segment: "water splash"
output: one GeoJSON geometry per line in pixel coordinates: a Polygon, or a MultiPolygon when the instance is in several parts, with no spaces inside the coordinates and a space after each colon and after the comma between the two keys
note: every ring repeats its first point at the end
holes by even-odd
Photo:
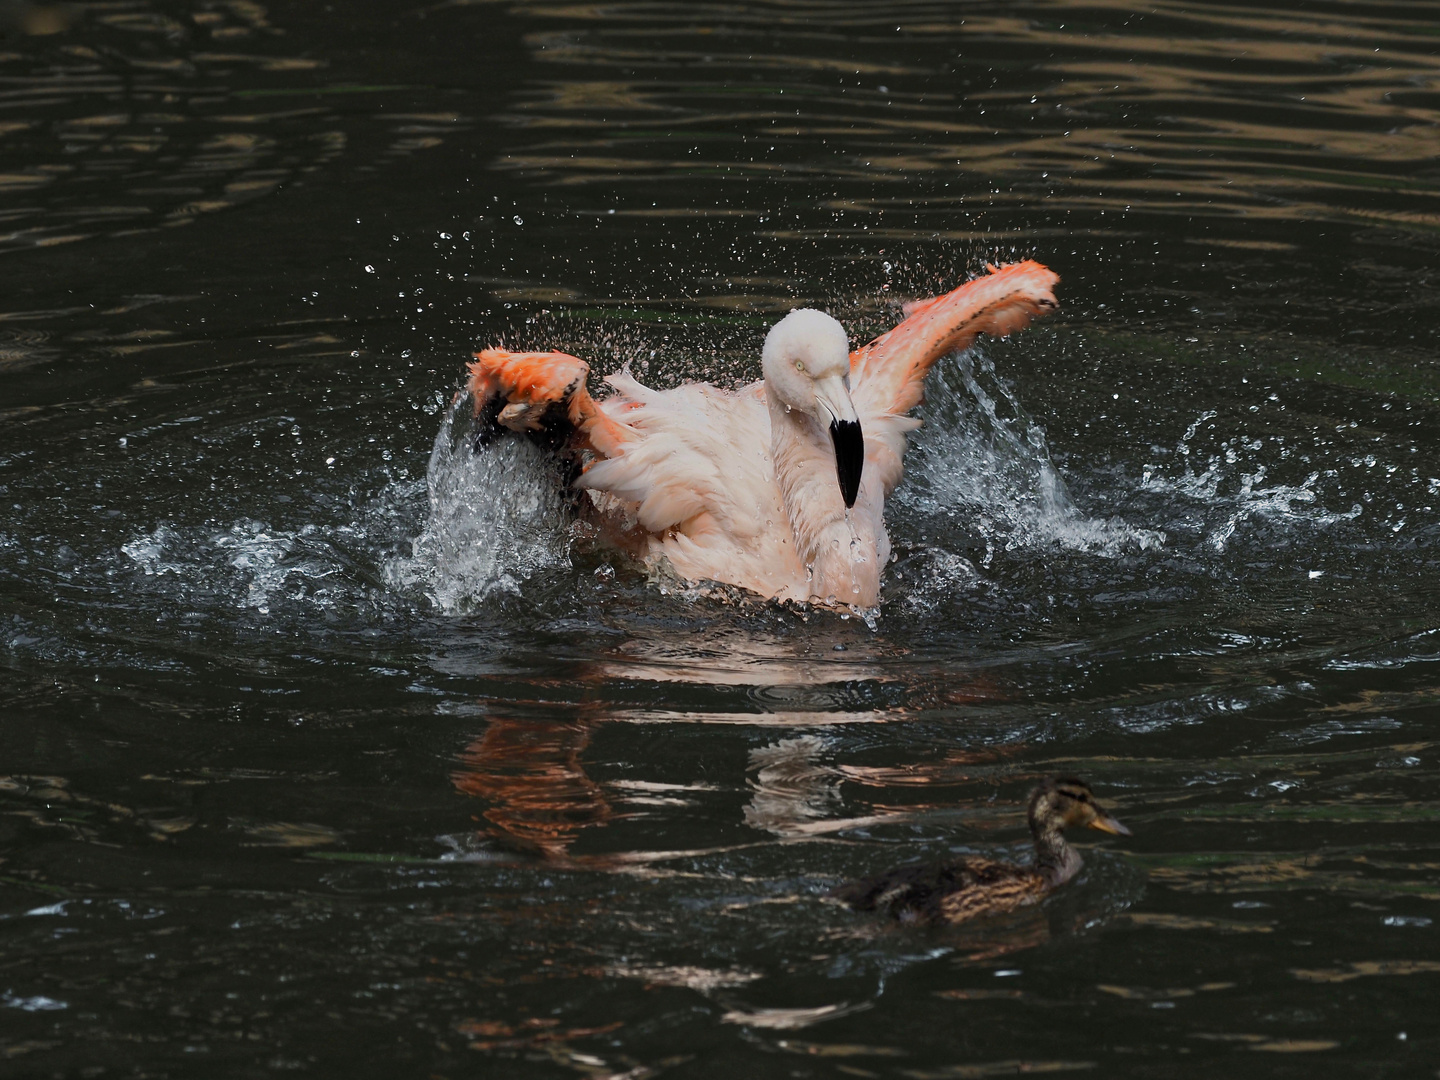
{"type": "Polygon", "coordinates": [[[1011,388],[995,372],[992,361],[974,349],[933,370],[926,387],[925,426],[916,435],[906,461],[906,479],[895,499],[931,518],[964,519],[978,528],[987,550],[981,564],[988,566],[997,551],[1034,547],[1055,547],[1112,557],[1131,551],[1161,548],[1165,533],[1137,527],[1120,520],[1087,517],[1075,506],[1066,485],[1050,457],[1043,429],[1028,417],[1011,388]]]}
{"type": "Polygon", "coordinates": [[[384,569],[389,585],[402,590],[420,589],[445,613],[463,613],[497,595],[518,595],[523,583],[539,572],[570,567],[570,511],[550,456],[522,438],[501,438],[476,452],[467,437],[469,425],[456,419],[461,403],[451,403],[437,435],[427,471],[429,517],[408,558],[393,559],[384,569]]]}
{"type": "Polygon", "coordinates": [[[148,577],[180,572],[182,566],[165,558],[166,547],[174,547],[180,537],[169,524],[162,524],[153,531],[135,538],[121,546],[121,552],[132,560],[148,577]]]}
{"type": "Polygon", "coordinates": [[[930,614],[957,596],[971,594],[981,586],[984,579],[970,560],[943,548],[925,545],[917,548],[900,560],[891,570],[887,587],[891,595],[899,597],[905,609],[915,614],[930,614]]]}
{"type": "Polygon", "coordinates": [[[1361,516],[1362,508],[1357,502],[1347,513],[1328,510],[1319,501],[1320,470],[1312,471],[1300,484],[1266,483],[1269,467],[1259,463],[1247,472],[1235,443],[1250,451],[1260,447],[1259,441],[1246,444],[1243,437],[1225,441],[1197,467],[1196,439],[1203,426],[1218,416],[1215,410],[1204,410],[1187,427],[1174,450],[1184,469],[1178,476],[1165,476],[1160,465],[1148,464],[1143,469],[1140,486],[1144,490],[1198,504],[1203,514],[1203,544],[1218,554],[1224,554],[1241,526],[1253,518],[1324,526],[1361,516]]]}
{"type": "Polygon", "coordinates": [[[277,602],[299,602],[328,607],[354,599],[363,586],[363,575],[335,544],[345,533],[364,539],[354,528],[327,530],[312,524],[293,530],[274,529],[259,520],[243,519],[224,529],[180,529],[166,522],[120,546],[120,550],[146,577],[172,580],[174,592],[192,601],[207,596],[230,597],[234,607],[267,616],[277,602]]]}

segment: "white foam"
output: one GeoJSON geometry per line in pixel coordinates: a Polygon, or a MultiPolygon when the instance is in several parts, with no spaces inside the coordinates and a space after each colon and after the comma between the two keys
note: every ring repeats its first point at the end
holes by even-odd
{"type": "MultiPolygon", "coordinates": [[[[293,572],[305,573],[301,568],[284,565],[286,559],[296,551],[297,534],[283,531],[272,532],[260,521],[243,520],[234,524],[228,531],[211,536],[213,543],[223,552],[228,565],[242,574],[244,593],[240,600],[240,606],[254,609],[263,614],[269,614],[271,596],[285,589],[287,577],[293,572]]],[[[300,533],[313,532],[313,527],[308,526],[300,533]]]]}
{"type": "Polygon", "coordinates": [[[269,615],[273,603],[280,599],[326,606],[336,598],[329,579],[338,578],[343,592],[355,587],[346,563],[331,545],[333,533],[309,524],[298,530],[276,530],[257,520],[243,519],[226,528],[178,529],[167,522],[121,546],[120,550],[150,577],[173,577],[180,593],[229,596],[235,607],[269,615]]]}
{"type": "Polygon", "coordinates": [[[132,540],[121,547],[121,551],[139,566],[147,576],[178,572],[182,568],[177,564],[163,560],[166,546],[172,546],[177,538],[175,531],[167,524],[162,524],[154,530],[132,540]]]}

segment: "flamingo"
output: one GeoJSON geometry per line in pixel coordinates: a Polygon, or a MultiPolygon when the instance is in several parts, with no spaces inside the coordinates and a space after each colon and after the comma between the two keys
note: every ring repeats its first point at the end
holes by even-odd
{"type": "Polygon", "coordinates": [[[614,542],[648,563],[667,563],[686,583],[727,583],[769,599],[860,611],[876,608],[891,544],[884,523],[884,503],[901,479],[908,434],[921,425],[909,412],[922,402],[924,377],[939,358],[968,348],[980,333],[1004,337],[1055,308],[1056,274],[1032,259],[996,268],[944,295],[907,304],[903,322],[853,353],[841,323],[816,309],[795,309],[770,328],[762,350],[763,380],[732,390],[697,381],[659,392],[640,384],[626,367],[605,377],[613,392],[598,400],[587,391],[588,364],[561,352],[514,352],[492,347],[475,354],[468,384],[484,442],[498,427],[532,435],[578,467],[573,483],[614,542]]]}

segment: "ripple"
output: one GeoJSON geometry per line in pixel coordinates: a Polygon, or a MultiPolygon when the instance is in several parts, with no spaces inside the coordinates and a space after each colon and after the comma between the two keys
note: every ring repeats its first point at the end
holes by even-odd
{"type": "Polygon", "coordinates": [[[264,6],[252,3],[198,3],[185,13],[163,11],[143,1],[121,9],[87,8],[60,34],[16,41],[17,51],[0,54],[0,138],[19,169],[0,173],[0,252],[64,244],[99,236],[125,237],[159,228],[178,226],[264,198],[336,161],[359,135],[362,143],[388,131],[390,143],[376,158],[383,162],[437,146],[464,125],[458,114],[398,113],[361,125],[329,104],[334,94],[384,95],[401,87],[346,85],[330,81],[328,60],[287,51],[286,29],[271,22],[264,6]],[[317,99],[298,108],[285,98],[317,99]]]}

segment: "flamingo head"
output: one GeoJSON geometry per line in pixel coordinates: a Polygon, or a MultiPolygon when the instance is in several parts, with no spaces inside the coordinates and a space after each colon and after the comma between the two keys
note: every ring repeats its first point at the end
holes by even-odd
{"type": "Polygon", "coordinates": [[[812,309],[796,309],[774,326],[767,336],[761,357],[768,396],[789,409],[811,417],[823,428],[827,427],[835,449],[837,476],[846,508],[853,507],[857,497],[865,458],[862,430],[849,392],[849,341],[841,324],[831,316],[812,309]]]}

